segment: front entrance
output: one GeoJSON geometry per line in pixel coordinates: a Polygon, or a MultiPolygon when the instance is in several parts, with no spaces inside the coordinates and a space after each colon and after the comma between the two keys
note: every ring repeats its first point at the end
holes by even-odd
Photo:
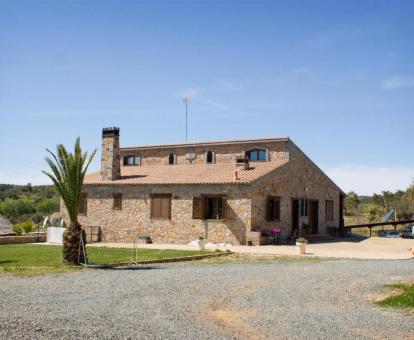
{"type": "Polygon", "coordinates": [[[319,202],[315,200],[309,200],[309,210],[308,215],[309,219],[309,223],[312,234],[317,234],[318,232],[319,217],[318,219],[319,212],[319,202]]]}
{"type": "Polygon", "coordinates": [[[292,229],[291,236],[295,236],[298,235],[299,231],[299,200],[297,199],[292,199],[292,212],[291,210],[292,216],[292,229]]]}

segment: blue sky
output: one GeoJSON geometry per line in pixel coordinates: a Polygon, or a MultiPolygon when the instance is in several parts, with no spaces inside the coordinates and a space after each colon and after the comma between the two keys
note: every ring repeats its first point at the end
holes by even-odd
{"type": "MultiPolygon", "coordinates": [[[[0,183],[49,183],[40,172],[44,168],[45,147],[54,149],[56,143],[73,144],[75,137],[80,136],[83,147],[90,150],[100,147],[101,129],[107,126],[120,126],[122,145],[180,142],[184,139],[184,106],[179,96],[189,94],[189,140],[203,140],[288,135],[325,171],[345,190],[366,194],[383,190],[405,189],[414,177],[413,125],[414,117],[414,1],[181,1],[0,1],[0,183]]],[[[96,157],[92,167],[98,169],[100,157],[96,157]]]]}

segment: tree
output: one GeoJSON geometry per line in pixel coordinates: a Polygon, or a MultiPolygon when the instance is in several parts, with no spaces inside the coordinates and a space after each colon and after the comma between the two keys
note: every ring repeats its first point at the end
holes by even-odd
{"type": "Polygon", "coordinates": [[[70,223],[64,235],[63,246],[63,256],[64,260],[70,263],[77,264],[84,261],[86,255],[80,245],[80,241],[82,229],[78,221],[78,215],[80,200],[84,177],[91,162],[96,153],[96,149],[89,156],[87,152],[83,153],[80,146],[80,139],[79,136],[76,140],[73,153],[69,153],[62,144],[58,144],[56,155],[48,149],[46,149],[52,158],[47,157],[45,158],[52,172],[43,171],[52,181],[56,189],[60,195],[66,207],[69,217],[70,223]]]}
{"type": "Polygon", "coordinates": [[[346,196],[344,204],[345,208],[345,213],[347,216],[354,215],[355,215],[358,209],[358,206],[360,202],[360,200],[358,196],[355,192],[351,191],[346,196]]]}
{"type": "Polygon", "coordinates": [[[59,200],[56,198],[53,198],[49,199],[45,199],[41,201],[36,205],[36,209],[37,213],[44,215],[50,215],[51,213],[59,211],[59,200]]]}

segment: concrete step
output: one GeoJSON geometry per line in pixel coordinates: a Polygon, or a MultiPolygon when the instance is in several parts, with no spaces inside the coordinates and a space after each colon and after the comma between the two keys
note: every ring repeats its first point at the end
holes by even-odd
{"type": "Polygon", "coordinates": [[[304,238],[310,243],[328,242],[336,240],[334,239],[336,238],[332,236],[327,234],[314,234],[310,235],[305,235],[304,238]]]}

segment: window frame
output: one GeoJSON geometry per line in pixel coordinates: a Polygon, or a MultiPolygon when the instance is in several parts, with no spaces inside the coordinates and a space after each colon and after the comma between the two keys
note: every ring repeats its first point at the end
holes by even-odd
{"type": "Polygon", "coordinates": [[[113,193],[113,210],[122,210],[123,202],[123,197],[122,193],[113,193]],[[119,202],[119,204],[116,203],[119,202]]]}
{"type": "Polygon", "coordinates": [[[309,202],[308,198],[306,198],[302,197],[301,199],[300,197],[300,216],[302,217],[306,217],[308,216],[308,212],[309,202]]]}
{"type": "Polygon", "coordinates": [[[210,221],[222,221],[226,220],[227,216],[227,197],[226,195],[218,194],[208,194],[206,195],[202,195],[203,205],[203,220],[210,221]],[[221,214],[220,218],[211,218],[207,217],[207,212],[208,214],[207,207],[208,209],[207,203],[208,205],[207,201],[212,199],[217,199],[221,200],[221,214]]]}
{"type": "Polygon", "coordinates": [[[268,196],[266,203],[267,203],[267,210],[266,208],[267,216],[267,221],[270,222],[280,222],[281,218],[281,200],[280,196],[268,196]],[[273,205],[272,212],[270,207],[271,203],[272,202],[273,202],[273,205]],[[276,207],[276,201],[277,203],[277,210],[276,207]]]}
{"type": "Polygon", "coordinates": [[[127,156],[123,156],[123,166],[140,166],[141,164],[141,156],[139,155],[129,155],[127,156]],[[134,159],[134,160],[133,164],[129,164],[128,160],[130,159],[134,159]]]}
{"type": "Polygon", "coordinates": [[[167,156],[167,165],[175,165],[176,163],[176,154],[174,152],[170,152],[167,156]],[[171,155],[172,157],[172,163],[171,160],[171,155]]]}
{"type": "Polygon", "coordinates": [[[245,151],[245,157],[247,157],[249,161],[254,162],[264,162],[268,161],[268,150],[266,149],[254,148],[256,149],[253,149],[245,151]],[[250,153],[257,153],[257,159],[252,160],[250,155],[252,154],[250,153]],[[264,159],[260,159],[260,153],[263,152],[265,157],[264,159]]]}
{"type": "Polygon", "coordinates": [[[150,209],[150,217],[151,219],[164,220],[171,220],[172,200],[172,194],[152,194],[151,196],[150,209]],[[161,199],[160,216],[156,216],[155,214],[155,210],[154,199],[161,199]],[[168,211],[167,216],[162,216],[163,210],[163,199],[168,199],[168,211]]]}
{"type": "Polygon", "coordinates": [[[334,222],[334,201],[332,200],[325,200],[325,221],[328,222],[334,222]]]}
{"type": "Polygon", "coordinates": [[[207,150],[204,155],[205,159],[205,164],[215,164],[215,153],[211,150],[207,150]],[[209,155],[211,155],[211,161],[209,161],[209,155]]]}
{"type": "Polygon", "coordinates": [[[78,215],[83,216],[87,216],[88,195],[88,194],[84,192],[81,192],[80,197],[78,211],[78,215]]]}

